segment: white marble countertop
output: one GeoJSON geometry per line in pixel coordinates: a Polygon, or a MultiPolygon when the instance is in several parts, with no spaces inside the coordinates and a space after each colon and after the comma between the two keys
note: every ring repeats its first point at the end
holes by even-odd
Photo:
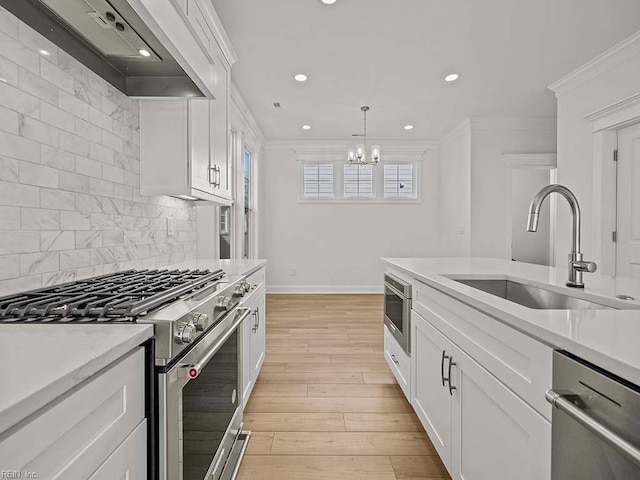
{"type": "Polygon", "coordinates": [[[247,275],[253,272],[267,263],[267,259],[234,259],[230,260],[210,259],[197,259],[169,265],[159,268],[182,269],[205,269],[214,270],[222,268],[228,276],[237,275],[247,275]]]}
{"type": "Polygon", "coordinates": [[[0,325],[0,434],[46,405],[113,362],[134,348],[153,336],[153,326],[137,324],[101,325],[41,325],[0,325]]]}
{"type": "Polygon", "coordinates": [[[566,288],[567,270],[498,259],[458,258],[385,258],[384,262],[406,274],[497,319],[510,326],[557,349],[563,349],[640,386],[640,310],[541,310],[528,308],[455,281],[451,278],[484,279],[510,279],[602,303],[620,302],[615,296],[621,294],[633,296],[635,300],[621,303],[640,307],[640,281],[619,277],[584,273],[585,289],[566,288]]]}

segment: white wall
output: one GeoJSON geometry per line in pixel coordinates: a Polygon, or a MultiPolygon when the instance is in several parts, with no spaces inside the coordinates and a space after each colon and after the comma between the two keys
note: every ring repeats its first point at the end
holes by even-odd
{"type": "Polygon", "coordinates": [[[554,153],[556,148],[556,127],[554,119],[503,118],[499,117],[471,117],[454,128],[443,140],[441,146],[440,169],[440,223],[442,254],[446,256],[464,256],[505,258],[507,254],[507,218],[512,214],[507,201],[506,168],[503,155],[510,153],[554,153]]]}
{"type": "MultiPolygon", "coordinates": [[[[615,248],[610,239],[612,227],[605,228],[594,215],[593,199],[599,197],[603,175],[602,171],[594,172],[596,161],[596,137],[592,132],[592,123],[585,116],[640,93],[640,34],[631,38],[549,87],[556,92],[558,103],[558,181],[572,190],[579,201],[582,213],[582,251],[588,260],[600,261],[603,257],[611,259],[611,250],[615,248]],[[602,250],[598,247],[601,243],[598,237],[602,237],[602,250]]],[[[568,208],[558,208],[556,254],[559,264],[565,263],[571,244],[570,218],[568,208]]],[[[611,262],[603,262],[598,265],[601,272],[613,272],[611,262]]],[[[613,181],[613,175],[605,176],[606,181],[613,181]]],[[[604,167],[612,168],[613,162],[607,162],[604,167]]],[[[613,202],[609,198],[607,206],[613,202]]],[[[601,205],[606,201],[600,200],[601,205]]]]}
{"type": "MultiPolygon", "coordinates": [[[[264,192],[263,219],[263,255],[269,260],[268,287],[271,292],[381,292],[383,266],[380,257],[426,257],[439,255],[438,209],[438,170],[437,153],[433,151],[426,153],[422,162],[421,204],[398,204],[298,203],[299,190],[298,161],[294,149],[306,145],[283,145],[267,143],[262,168],[264,192]],[[297,275],[291,275],[294,268],[297,275]]],[[[336,159],[347,152],[336,143],[336,159]]],[[[380,142],[384,148],[390,149],[392,142],[380,142]]]]}
{"type": "Polygon", "coordinates": [[[0,158],[0,295],[44,286],[129,268],[152,268],[196,257],[196,212],[192,202],[165,197],[143,197],[139,195],[139,141],[138,102],[125,96],[8,12],[0,7],[1,40],[0,53],[0,158]],[[175,218],[175,237],[166,235],[166,219],[169,215],[175,218]],[[51,54],[46,57],[37,53],[42,48],[51,54]]]}

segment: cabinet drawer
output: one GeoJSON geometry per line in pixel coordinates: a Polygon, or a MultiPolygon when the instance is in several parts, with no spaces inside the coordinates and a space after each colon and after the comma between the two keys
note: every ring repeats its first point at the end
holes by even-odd
{"type": "Polygon", "coordinates": [[[385,324],[384,329],[384,356],[390,368],[408,401],[411,401],[411,386],[410,382],[411,368],[411,357],[407,355],[386,326],[385,324]]]}
{"type": "Polygon", "coordinates": [[[144,349],[140,347],[119,362],[97,374],[70,394],[35,414],[31,420],[0,443],[0,459],[12,459],[8,468],[35,472],[40,479],[88,479],[106,459],[145,417],[144,388],[145,384],[144,349]]]}
{"type": "Polygon", "coordinates": [[[147,424],[145,419],[100,467],[88,480],[113,480],[117,479],[136,480],[143,480],[147,479],[147,459],[146,438],[147,424]]]}
{"type": "Polygon", "coordinates": [[[455,299],[419,282],[414,283],[413,308],[464,351],[548,419],[551,420],[551,407],[545,400],[544,393],[552,384],[552,348],[455,299]]]}
{"type": "Polygon", "coordinates": [[[265,276],[266,268],[262,267],[247,277],[247,281],[251,286],[251,290],[257,290],[265,281],[265,276]]]}

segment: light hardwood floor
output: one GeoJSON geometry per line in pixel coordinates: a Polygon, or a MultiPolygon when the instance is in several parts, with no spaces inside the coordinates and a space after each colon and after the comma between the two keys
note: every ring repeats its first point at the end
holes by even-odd
{"type": "Polygon", "coordinates": [[[449,478],[434,448],[401,391],[383,358],[382,295],[268,295],[267,300],[267,354],[264,366],[245,411],[245,428],[253,432],[238,476],[239,480],[423,480],[449,478]]]}

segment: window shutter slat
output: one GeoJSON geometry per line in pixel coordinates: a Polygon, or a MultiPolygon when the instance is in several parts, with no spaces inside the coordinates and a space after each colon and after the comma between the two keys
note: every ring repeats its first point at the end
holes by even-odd
{"type": "Polygon", "coordinates": [[[303,191],[304,197],[333,197],[333,164],[305,164],[303,171],[303,191]]]}
{"type": "Polygon", "coordinates": [[[384,198],[414,198],[413,177],[413,165],[384,165],[384,198]]]}

